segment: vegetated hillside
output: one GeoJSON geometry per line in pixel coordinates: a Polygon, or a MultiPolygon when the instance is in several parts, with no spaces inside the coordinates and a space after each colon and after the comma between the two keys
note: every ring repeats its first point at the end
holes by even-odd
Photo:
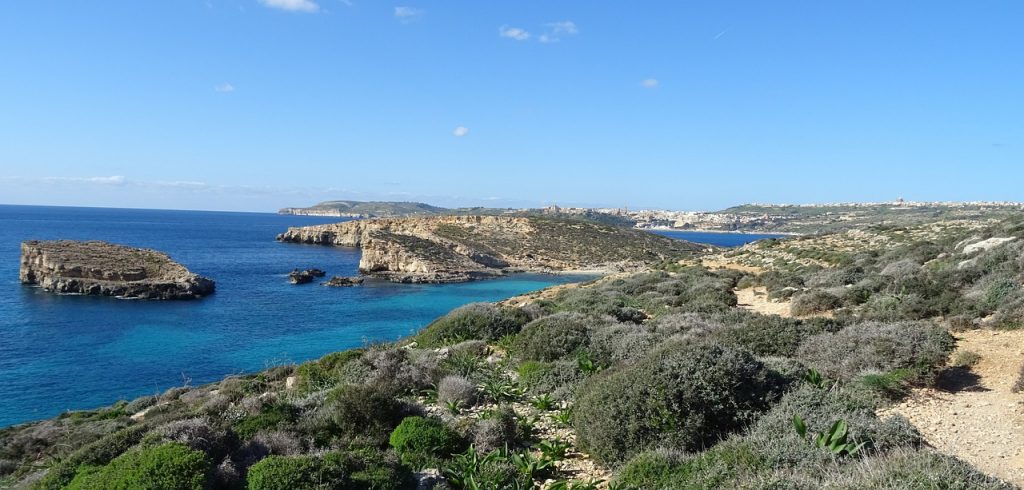
{"type": "Polygon", "coordinates": [[[291,228],[278,236],[278,241],[359,247],[363,250],[359,267],[361,272],[400,282],[455,282],[525,271],[544,272],[575,270],[634,270],[668,260],[675,260],[705,250],[704,246],[631,229],[617,227],[580,219],[569,219],[538,216],[439,216],[422,218],[396,218],[352,221],[336,224],[291,228]]]}
{"type": "Polygon", "coordinates": [[[279,211],[280,214],[315,215],[334,216],[388,217],[406,216],[417,216],[443,214],[447,212],[446,208],[438,207],[423,203],[416,202],[360,201],[325,201],[306,208],[284,208],[279,211]]]}
{"type": "Polygon", "coordinates": [[[1021,205],[973,204],[948,204],[944,203],[924,204],[879,203],[877,204],[802,206],[790,205],[768,205],[746,204],[725,209],[712,214],[736,217],[731,228],[737,231],[784,232],[809,234],[837,232],[877,225],[890,226],[913,226],[939,221],[962,220],[981,220],[1010,217],[1021,214],[1021,205]]]}
{"type": "Polygon", "coordinates": [[[904,397],[908,386],[929,385],[944,367],[955,342],[931,312],[954,312],[984,321],[956,321],[964,327],[1015,324],[991,319],[1013,314],[1021,287],[1019,242],[1009,241],[977,251],[1023,229],[1008,221],[985,229],[962,230],[971,240],[959,245],[942,226],[924,235],[878,231],[872,247],[835,260],[842,268],[790,264],[767,251],[786,246],[787,240],[737,251],[736,260],[749,256],[772,261],[775,271],[757,274],[673,264],[664,270],[610,277],[533,302],[507,305],[475,304],[456,309],[407,340],[333,354],[298,366],[283,366],[201,387],[182,388],[101,409],[6,429],[0,435],[0,458],[7,481],[36,481],[35,488],[139,486],[157,477],[183,488],[416,488],[416,483],[437,488],[530,488],[550,479],[554,488],[593,488],[599,483],[616,489],[741,488],[1013,488],[925,445],[918,431],[900,416],[879,418],[876,411],[904,397]],[[832,288],[858,289],[833,317],[783,318],[739,310],[733,289],[757,282],[775,292],[795,288],[794,297],[832,288]],[[925,309],[909,298],[938,283],[952,292],[937,299],[921,294],[925,309]],[[776,286],[776,279],[801,285],[776,286]]]}

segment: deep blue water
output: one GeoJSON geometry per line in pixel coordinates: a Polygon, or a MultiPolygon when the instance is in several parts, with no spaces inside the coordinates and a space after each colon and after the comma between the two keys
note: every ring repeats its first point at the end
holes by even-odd
{"type": "Polygon", "coordinates": [[[181,385],[186,378],[193,384],[215,381],[229,374],[249,372],[283,362],[299,362],[375,340],[393,340],[409,334],[456,306],[477,301],[494,301],[554,284],[580,280],[579,276],[528,275],[453,285],[404,285],[372,281],[354,288],[326,288],[313,284],[298,286],[289,285],[285,274],[293,268],[319,267],[329,274],[355,275],[360,252],[353,249],[277,243],[273,237],[289,226],[335,222],[339,219],[265,214],[13,206],[0,207],[0,426],[53,416],[65,410],[92,408],[181,385]],[[133,301],[99,297],[57,296],[18,283],[19,243],[25,239],[102,239],[165,251],[192,270],[217,281],[217,293],[197,301],[133,301]]]}
{"type": "Polygon", "coordinates": [[[773,234],[739,233],[717,232],[685,231],[667,230],[650,230],[651,232],[677,239],[723,247],[734,247],[739,246],[759,240],[771,238],[782,238],[789,235],[773,234]]]}

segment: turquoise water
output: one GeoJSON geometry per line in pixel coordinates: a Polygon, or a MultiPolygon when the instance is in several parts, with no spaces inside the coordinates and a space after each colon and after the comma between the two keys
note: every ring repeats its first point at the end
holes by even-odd
{"type": "Polygon", "coordinates": [[[264,214],[12,206],[0,207],[0,377],[0,426],[53,416],[65,410],[92,408],[181,385],[186,380],[198,384],[284,362],[299,362],[378,340],[393,340],[408,335],[453,308],[470,302],[498,300],[555,284],[584,279],[578,276],[528,275],[453,285],[404,285],[373,281],[351,288],[326,288],[313,284],[293,286],[285,278],[290,269],[315,267],[336,275],[355,275],[360,252],[354,249],[275,243],[274,236],[290,226],[335,222],[339,219],[264,214]],[[97,239],[163,250],[195,272],[217,280],[217,293],[197,301],[165,302],[120,300],[111,298],[55,295],[18,284],[19,243],[25,239],[97,239]]]}

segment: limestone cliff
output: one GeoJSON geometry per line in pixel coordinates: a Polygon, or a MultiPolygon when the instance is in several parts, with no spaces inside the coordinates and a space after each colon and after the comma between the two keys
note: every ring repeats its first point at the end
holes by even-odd
{"type": "Polygon", "coordinates": [[[434,217],[372,219],[325,225],[291,228],[277,237],[278,241],[362,248],[359,271],[399,282],[456,282],[501,275],[508,272],[523,271],[547,272],[577,270],[599,270],[606,271],[629,270],[651,263],[680,257],[704,248],[695,244],[673,240],[646,232],[609,226],[587,221],[530,216],[440,216],[434,217]]]}
{"type": "Polygon", "coordinates": [[[134,248],[98,241],[82,241],[61,240],[57,241],[28,241],[22,243],[19,277],[23,284],[37,285],[46,290],[57,293],[113,296],[127,298],[152,299],[190,299],[205,296],[214,292],[215,286],[213,281],[195,274],[163,253],[154,250],[134,248]]]}

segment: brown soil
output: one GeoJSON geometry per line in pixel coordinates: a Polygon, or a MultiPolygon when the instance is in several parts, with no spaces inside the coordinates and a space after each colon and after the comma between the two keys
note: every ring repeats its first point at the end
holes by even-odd
{"type": "Polygon", "coordinates": [[[737,307],[744,309],[767,315],[777,315],[783,317],[791,317],[790,306],[790,301],[779,302],[768,299],[767,293],[765,287],[751,287],[753,288],[740,289],[734,290],[738,301],[737,307]]]}
{"type": "Polygon", "coordinates": [[[980,361],[969,370],[952,367],[943,372],[935,388],[917,389],[903,402],[884,411],[882,415],[894,413],[903,415],[915,425],[928,443],[945,453],[954,455],[973,464],[980,470],[1020,485],[1024,485],[1024,452],[1019,441],[1024,440],[1024,395],[1011,392],[1024,362],[1024,331],[1002,331],[976,330],[954,334],[958,340],[958,351],[970,351],[981,355],[980,361]]]}

